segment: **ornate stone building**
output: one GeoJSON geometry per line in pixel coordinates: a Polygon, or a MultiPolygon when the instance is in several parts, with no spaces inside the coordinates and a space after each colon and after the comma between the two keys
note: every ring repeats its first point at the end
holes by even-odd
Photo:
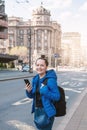
{"type": "MultiPolygon", "coordinates": [[[[42,6],[41,6],[35,10],[34,9],[32,13],[32,17],[31,19],[27,21],[23,21],[23,19],[18,17],[9,17],[8,20],[8,30],[9,28],[8,34],[9,32],[8,38],[9,50],[10,52],[10,49],[16,46],[26,46],[27,48],[27,54],[26,59],[24,56],[23,62],[29,62],[29,58],[30,54],[31,56],[32,65],[34,61],[35,63],[36,58],[42,55],[44,55],[48,58],[50,67],[51,66],[54,66],[55,60],[55,54],[60,54],[61,42],[61,28],[60,24],[59,24],[55,21],[51,21],[50,18],[51,16],[50,11],[49,11],[42,6]]],[[[57,58],[56,57],[58,63],[58,56],[57,58]]]]}

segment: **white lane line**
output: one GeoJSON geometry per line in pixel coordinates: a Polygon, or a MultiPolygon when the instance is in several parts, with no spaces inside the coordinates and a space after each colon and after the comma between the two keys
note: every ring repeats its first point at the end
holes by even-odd
{"type": "Polygon", "coordinates": [[[13,126],[19,130],[34,130],[36,129],[32,126],[29,126],[29,125],[23,122],[16,120],[11,120],[6,122],[8,123],[7,124],[11,126],[13,126]]]}
{"type": "Polygon", "coordinates": [[[23,99],[18,101],[12,104],[13,105],[20,105],[24,104],[29,103],[33,100],[32,99],[26,98],[23,99]]]}
{"type": "Polygon", "coordinates": [[[81,82],[87,81],[87,79],[83,78],[85,79],[79,78],[72,78],[72,80],[82,81],[81,82]]]}
{"type": "Polygon", "coordinates": [[[69,81],[65,81],[67,82],[64,82],[60,85],[65,85],[69,84],[69,81]]]}
{"type": "Polygon", "coordinates": [[[78,93],[81,93],[81,91],[70,88],[64,88],[64,90],[71,91],[78,93]]]}
{"type": "Polygon", "coordinates": [[[78,88],[78,90],[82,90],[81,91],[85,89],[86,88],[78,88]]]}
{"type": "Polygon", "coordinates": [[[68,100],[69,98],[69,96],[65,96],[65,99],[68,100]]]}

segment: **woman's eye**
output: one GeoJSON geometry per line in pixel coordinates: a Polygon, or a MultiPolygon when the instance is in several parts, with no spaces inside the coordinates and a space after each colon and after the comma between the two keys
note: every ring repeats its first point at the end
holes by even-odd
{"type": "Polygon", "coordinates": [[[40,65],[43,67],[45,65],[40,65]]]}
{"type": "Polygon", "coordinates": [[[43,66],[45,65],[39,64],[41,65],[37,64],[36,66],[44,67],[43,66]]]}

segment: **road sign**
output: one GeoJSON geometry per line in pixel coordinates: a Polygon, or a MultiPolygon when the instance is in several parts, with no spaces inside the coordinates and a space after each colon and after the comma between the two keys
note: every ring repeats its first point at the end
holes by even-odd
{"type": "Polygon", "coordinates": [[[58,53],[55,53],[54,56],[56,58],[58,58],[58,53]]]}

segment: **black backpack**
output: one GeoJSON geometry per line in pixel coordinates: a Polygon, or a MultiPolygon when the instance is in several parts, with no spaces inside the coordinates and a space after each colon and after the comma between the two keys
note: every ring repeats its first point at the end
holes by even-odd
{"type": "Polygon", "coordinates": [[[65,94],[64,89],[62,87],[58,86],[58,87],[60,94],[60,100],[58,101],[56,101],[53,103],[56,109],[56,113],[55,117],[64,116],[66,113],[66,107],[65,94]]]}
{"type": "MultiPolygon", "coordinates": [[[[60,97],[59,101],[57,101],[53,102],[54,105],[56,109],[56,113],[55,117],[57,117],[64,116],[66,113],[66,107],[65,94],[64,89],[62,87],[58,86],[59,91],[60,93],[60,97]]],[[[47,84],[47,80],[49,79],[45,79],[43,83],[45,86],[47,84]]]]}

